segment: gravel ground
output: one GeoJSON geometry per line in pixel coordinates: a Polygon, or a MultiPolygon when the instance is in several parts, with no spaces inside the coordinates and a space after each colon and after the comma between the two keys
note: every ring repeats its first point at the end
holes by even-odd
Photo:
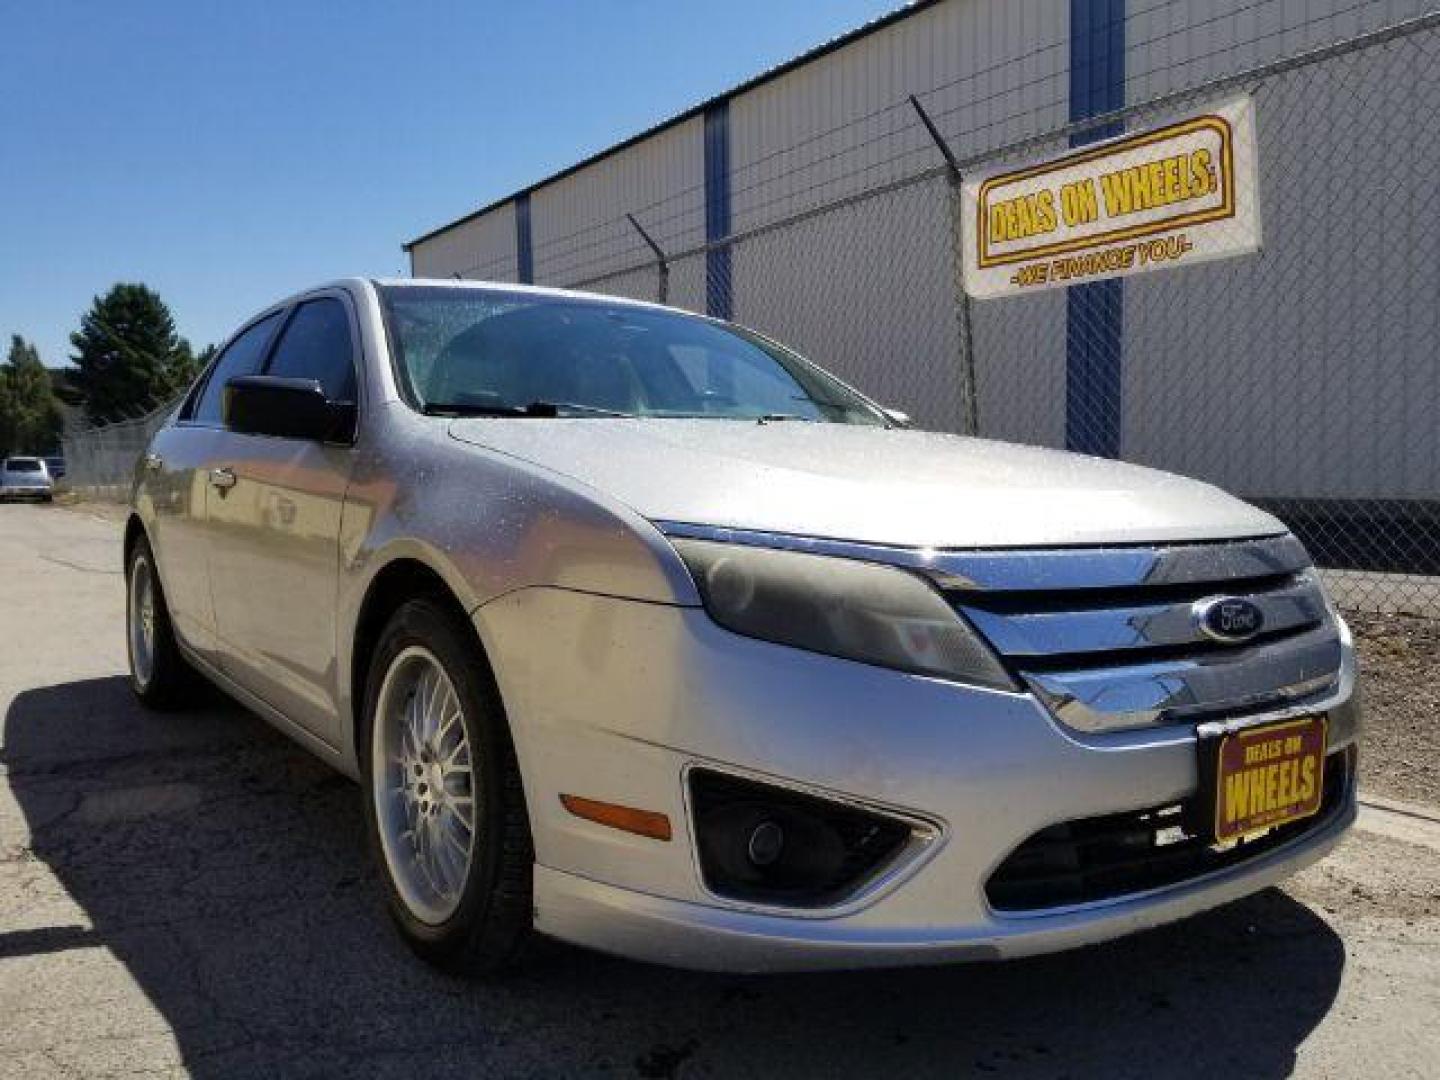
{"type": "Polygon", "coordinates": [[[1410,802],[1440,806],[1440,621],[1401,615],[1350,614],[1346,616],[1354,630],[1359,654],[1366,723],[1361,764],[1362,787],[1367,791],[1410,802]]]}

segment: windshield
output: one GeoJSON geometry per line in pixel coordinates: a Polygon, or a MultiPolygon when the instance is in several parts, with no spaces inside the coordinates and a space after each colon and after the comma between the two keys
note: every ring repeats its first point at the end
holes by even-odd
{"type": "Polygon", "coordinates": [[[425,286],[384,286],[380,288],[393,349],[408,398],[425,412],[442,415],[623,416],[756,420],[762,418],[882,425],[887,421],[873,405],[797,355],[741,329],[677,313],[588,300],[503,291],[425,286]]]}
{"type": "Polygon", "coordinates": [[[4,470],[12,472],[20,472],[37,473],[42,470],[41,464],[37,459],[17,458],[12,458],[5,461],[4,470]]]}

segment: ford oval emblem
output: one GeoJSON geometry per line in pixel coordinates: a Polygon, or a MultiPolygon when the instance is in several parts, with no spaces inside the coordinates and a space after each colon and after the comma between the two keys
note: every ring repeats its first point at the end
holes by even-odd
{"type": "Polygon", "coordinates": [[[1214,641],[1227,644],[1241,643],[1254,638],[1263,630],[1265,620],[1263,611],[1257,604],[1249,600],[1233,597],[1214,597],[1197,601],[1192,609],[1197,628],[1207,637],[1214,641]]]}

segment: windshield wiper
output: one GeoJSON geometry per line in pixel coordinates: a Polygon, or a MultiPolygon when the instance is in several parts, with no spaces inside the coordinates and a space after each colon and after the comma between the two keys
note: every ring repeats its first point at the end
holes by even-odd
{"type": "Polygon", "coordinates": [[[540,412],[531,412],[530,415],[555,415],[567,412],[580,412],[591,415],[618,418],[634,418],[636,414],[629,412],[571,402],[541,400],[530,403],[527,410],[540,410],[540,412]],[[549,410],[548,414],[543,410],[549,410]]]}
{"type": "Polygon", "coordinates": [[[501,404],[487,405],[463,403],[426,403],[421,410],[425,415],[457,418],[480,417],[554,418],[567,413],[575,412],[606,417],[631,418],[634,414],[626,412],[578,403],[535,400],[524,406],[501,404]]]}
{"type": "Polygon", "coordinates": [[[789,421],[806,422],[818,422],[813,418],[795,414],[781,413],[768,413],[755,417],[755,421],[760,424],[789,421]]]}
{"type": "Polygon", "coordinates": [[[478,405],[443,403],[426,403],[421,410],[424,415],[430,416],[454,418],[475,417],[521,417],[529,415],[524,409],[506,405],[478,405]]]}

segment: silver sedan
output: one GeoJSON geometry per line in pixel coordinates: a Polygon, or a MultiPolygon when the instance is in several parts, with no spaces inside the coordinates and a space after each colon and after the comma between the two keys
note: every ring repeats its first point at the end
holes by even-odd
{"type": "Polygon", "coordinates": [[[125,539],[131,684],[147,705],[183,705],[198,672],[363,785],[365,814],[395,923],[418,954],[447,967],[486,971],[511,963],[534,931],[654,962],[718,969],[786,969],[992,959],[1073,947],[1176,919],[1267,886],[1325,853],[1354,819],[1357,718],[1352,642],[1301,546],[1276,519],[1207,485],[1120,463],[919,430],[773,340],[738,326],[647,304],[543,289],[450,282],[346,280],[296,296],[256,315],[228,341],[140,460],[125,539]]]}
{"type": "Polygon", "coordinates": [[[54,492],[53,479],[44,459],[34,457],[9,457],[0,462],[0,501],[22,498],[31,498],[46,502],[52,501],[54,492]]]}

